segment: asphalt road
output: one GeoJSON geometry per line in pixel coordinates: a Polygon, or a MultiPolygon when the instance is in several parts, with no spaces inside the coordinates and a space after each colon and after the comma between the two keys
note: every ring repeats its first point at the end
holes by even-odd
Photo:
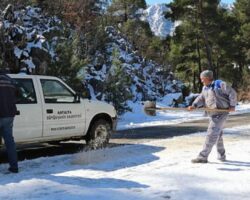
{"type": "MultiPolygon", "coordinates": [[[[149,140],[170,138],[175,136],[179,136],[191,134],[197,132],[203,132],[207,130],[208,123],[208,119],[204,119],[206,120],[199,120],[181,123],[179,124],[169,125],[165,125],[150,127],[139,128],[127,130],[118,131],[113,137],[111,141],[115,143],[137,143],[144,142],[149,140]]],[[[230,115],[227,120],[225,127],[228,128],[244,125],[249,125],[250,123],[250,113],[245,113],[247,114],[234,115],[230,115]]]]}
{"type": "MultiPolygon", "coordinates": [[[[158,139],[162,139],[185,135],[197,132],[201,132],[206,131],[208,123],[208,119],[204,120],[201,120],[172,125],[166,125],[133,129],[118,131],[111,138],[109,147],[120,145],[129,144],[134,144],[148,141],[158,139]]],[[[40,144],[24,145],[18,145],[18,156],[19,160],[32,159],[42,157],[53,156],[57,155],[70,154],[85,150],[86,146],[83,141],[76,142],[74,141],[67,142],[63,142],[58,145],[52,145],[45,143],[40,144]]],[[[233,115],[229,117],[226,124],[226,128],[235,127],[233,126],[250,125],[250,113],[246,113],[248,114],[233,115]]],[[[0,163],[7,163],[7,158],[4,149],[0,149],[0,163]]]]}

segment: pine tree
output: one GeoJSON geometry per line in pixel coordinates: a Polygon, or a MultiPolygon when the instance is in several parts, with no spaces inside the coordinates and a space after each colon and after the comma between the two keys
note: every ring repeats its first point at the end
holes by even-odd
{"type": "Polygon", "coordinates": [[[124,69],[120,60],[119,59],[119,53],[118,49],[114,48],[112,55],[112,64],[104,84],[105,97],[105,101],[110,102],[112,102],[118,113],[121,114],[125,112],[126,111],[130,110],[129,106],[127,104],[127,100],[131,100],[132,98],[132,93],[130,89],[131,83],[132,83],[131,79],[124,69]]]}
{"type": "Polygon", "coordinates": [[[108,10],[111,15],[111,19],[112,17],[115,22],[122,22],[122,23],[126,22],[130,19],[131,19],[135,18],[136,14],[136,13],[140,8],[145,9],[146,7],[146,5],[145,0],[113,0],[108,10]]]}
{"type": "Polygon", "coordinates": [[[68,39],[62,41],[58,43],[56,49],[57,59],[50,64],[47,74],[49,75],[56,76],[61,78],[77,91],[82,93],[82,82],[83,78],[81,73],[80,75],[80,70],[82,70],[85,65],[85,60],[81,58],[80,52],[78,51],[79,39],[76,35],[75,33],[73,36],[65,37],[68,39]]]}
{"type": "Polygon", "coordinates": [[[198,90],[198,87],[196,87],[196,83],[199,82],[199,89],[202,85],[199,79],[199,75],[202,70],[207,69],[214,71],[215,77],[217,79],[221,66],[221,62],[224,52],[222,47],[219,43],[221,38],[223,38],[225,32],[223,28],[222,24],[225,23],[223,16],[222,18],[223,13],[220,8],[218,0],[176,0],[169,4],[169,5],[173,12],[171,16],[173,20],[181,20],[182,24],[177,28],[176,34],[173,39],[172,46],[178,46],[177,49],[179,49],[180,54],[177,54],[181,58],[176,59],[172,52],[172,60],[176,60],[182,61],[176,65],[180,72],[183,70],[185,74],[188,70],[193,78],[193,84],[194,88],[198,90]]]}
{"type": "Polygon", "coordinates": [[[150,28],[149,23],[141,20],[140,17],[143,15],[142,10],[146,9],[146,5],[145,0],[131,0],[127,1],[121,0],[114,0],[108,10],[109,22],[124,35],[133,46],[133,48],[137,50],[141,55],[150,59],[153,59],[158,62],[162,64],[166,63],[166,53],[168,44],[165,39],[164,41],[159,38],[154,36],[150,28]]]}
{"type": "Polygon", "coordinates": [[[250,73],[249,67],[250,63],[250,2],[247,0],[236,0],[234,11],[233,9],[234,16],[238,23],[239,24],[238,31],[234,39],[236,50],[233,56],[235,62],[235,66],[236,76],[234,80],[234,85],[237,89],[241,86],[246,89],[246,86],[242,86],[245,84],[243,83],[249,83],[250,73]]]}

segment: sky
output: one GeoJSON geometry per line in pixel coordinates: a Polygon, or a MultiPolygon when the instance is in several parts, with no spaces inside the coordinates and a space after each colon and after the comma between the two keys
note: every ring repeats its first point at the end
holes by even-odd
{"type": "MultiPolygon", "coordinates": [[[[168,3],[172,0],[146,0],[146,3],[150,5],[154,4],[163,3],[168,3]]],[[[235,2],[235,0],[221,0],[221,2],[231,4],[235,2]]]]}
{"type": "MultiPolygon", "coordinates": [[[[182,200],[227,200],[231,199],[238,200],[250,200],[250,164],[249,159],[250,147],[249,143],[250,135],[250,125],[224,129],[224,140],[226,145],[227,155],[227,162],[221,162],[216,159],[216,149],[212,151],[207,164],[193,164],[189,161],[196,156],[201,149],[205,138],[206,132],[201,132],[188,135],[164,139],[155,139],[150,141],[127,145],[123,145],[94,151],[85,151],[77,153],[50,157],[43,157],[19,162],[20,172],[17,174],[6,174],[8,164],[0,164],[0,199],[11,200],[45,200],[49,199],[58,200],[62,199],[73,200],[151,200],[165,200],[169,199],[182,200]]],[[[171,111],[157,115],[153,117],[155,122],[159,124],[165,124],[175,118],[179,121],[187,119],[186,114],[171,111]],[[164,114],[164,120],[161,116],[164,114]]],[[[140,120],[140,125],[145,126],[150,122],[140,114],[141,106],[135,104],[133,108],[135,109],[134,116],[128,115],[121,119],[120,124],[135,125],[131,123],[135,119],[140,120]]],[[[237,112],[250,112],[250,104],[238,105],[236,108],[237,112]]],[[[196,112],[189,112],[190,117],[194,119],[200,119],[196,112]]],[[[134,128],[132,133],[137,130],[134,128]]]]}

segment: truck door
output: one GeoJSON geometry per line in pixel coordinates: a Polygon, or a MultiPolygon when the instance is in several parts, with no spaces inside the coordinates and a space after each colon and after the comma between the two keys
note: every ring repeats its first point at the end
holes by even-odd
{"type": "Polygon", "coordinates": [[[44,118],[44,132],[43,137],[53,137],[58,138],[74,136],[81,136],[85,131],[85,109],[83,103],[75,98],[77,97],[72,90],[65,84],[59,80],[49,79],[42,79],[41,77],[40,81],[42,89],[44,104],[43,114],[44,118]]]}
{"type": "Polygon", "coordinates": [[[17,105],[17,115],[15,116],[14,123],[14,127],[13,131],[15,139],[17,142],[33,140],[37,138],[42,137],[42,116],[41,99],[38,93],[35,91],[33,79],[31,78],[13,78],[17,81],[19,90],[16,107],[17,105]]]}

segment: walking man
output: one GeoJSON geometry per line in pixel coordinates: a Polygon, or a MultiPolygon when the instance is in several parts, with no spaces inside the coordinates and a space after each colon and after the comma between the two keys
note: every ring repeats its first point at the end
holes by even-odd
{"type": "MultiPolygon", "coordinates": [[[[213,80],[213,72],[209,70],[205,70],[200,74],[200,78],[204,86],[200,94],[195,100],[192,105],[188,107],[188,111],[200,107],[205,107],[213,109],[228,109],[229,113],[235,111],[235,107],[237,103],[237,95],[234,89],[226,85],[226,83],[220,80],[213,80]]],[[[219,160],[224,161],[226,160],[225,148],[224,147],[222,135],[223,135],[223,127],[225,123],[228,116],[228,112],[208,112],[209,119],[209,123],[207,131],[207,135],[205,141],[202,151],[199,154],[195,159],[191,160],[192,163],[206,163],[209,155],[214,145],[216,144],[218,157],[219,160]]]]}
{"type": "Polygon", "coordinates": [[[0,69],[0,135],[3,137],[8,157],[9,164],[10,166],[8,170],[13,173],[18,173],[18,162],[16,149],[15,142],[13,136],[13,123],[16,112],[17,111],[15,103],[16,103],[16,98],[17,90],[13,81],[8,75],[7,77],[5,70],[0,69]]]}

